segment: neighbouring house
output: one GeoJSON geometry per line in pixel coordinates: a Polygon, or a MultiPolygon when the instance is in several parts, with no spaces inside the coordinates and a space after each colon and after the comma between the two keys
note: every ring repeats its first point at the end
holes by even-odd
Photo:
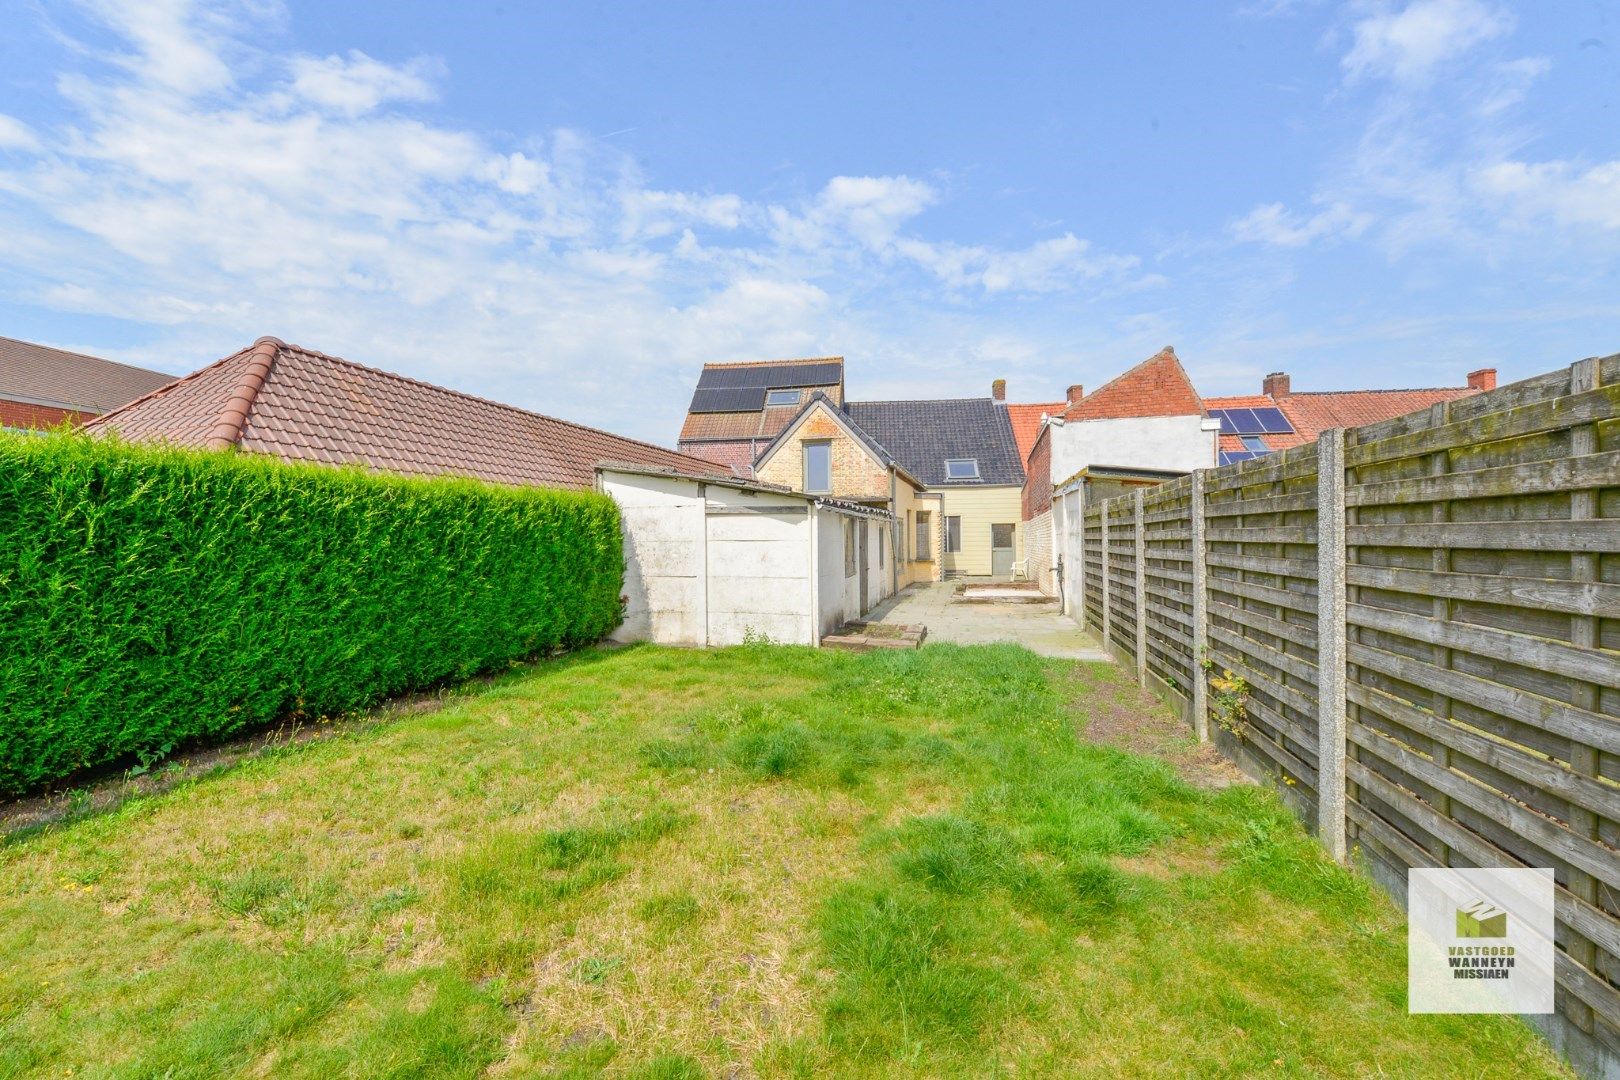
{"type": "Polygon", "coordinates": [[[65,422],[78,425],[173,381],[174,376],[121,363],[0,336],[0,428],[19,430],[53,428],[65,422]]]}
{"type": "Polygon", "coordinates": [[[84,425],[88,431],[113,431],[130,441],[158,441],[209,449],[235,448],[294,461],[355,465],[416,476],[458,475],[501,484],[587,489],[595,487],[595,466],[606,459],[699,474],[729,475],[724,466],[689,455],[372,368],[266,337],[252,346],[161,387],[84,425]]]}
{"type": "Polygon", "coordinates": [[[783,488],[878,509],[892,514],[898,526],[893,535],[887,569],[893,591],[919,581],[937,580],[941,577],[940,496],[927,490],[927,485],[851,418],[841,405],[819,391],[814,393],[759,454],[752,467],[755,479],[783,488]]]}
{"type": "Polygon", "coordinates": [[[937,498],[941,577],[990,576],[1007,579],[1026,556],[1020,509],[1024,472],[1006,405],[994,396],[986,398],[849,402],[846,415],[937,498]]]}
{"type": "Polygon", "coordinates": [[[1031,556],[1028,561],[1029,577],[1047,591],[1054,591],[1051,506],[1054,492],[1075,484],[1107,484],[1111,494],[1128,487],[1152,484],[1216,464],[1219,423],[1206,415],[1204,404],[1172,348],[1168,346],[1087,396],[1080,385],[1070,387],[1065,405],[1042,422],[1026,459],[1021,511],[1031,556]]]}
{"type": "Polygon", "coordinates": [[[1204,398],[1209,414],[1221,421],[1218,463],[1223,465],[1313,441],[1325,430],[1362,426],[1494,389],[1498,374],[1493,367],[1468,372],[1465,386],[1411,389],[1293,392],[1289,374],[1277,371],[1265,377],[1260,395],[1204,398]]]}
{"type": "Polygon", "coordinates": [[[704,364],[677,443],[680,451],[728,465],[738,476],[751,477],[756,459],[815,394],[821,394],[840,407],[844,402],[844,364],[841,356],[792,360],[704,364]]]}
{"type": "Polygon", "coordinates": [[[621,508],[626,556],[625,620],[612,636],[615,640],[717,646],[767,639],[781,643],[818,645],[822,637],[865,612],[893,591],[894,516],[882,509],[739,478],[690,475],[641,465],[608,463],[597,466],[598,488],[613,497],[621,508]]]}

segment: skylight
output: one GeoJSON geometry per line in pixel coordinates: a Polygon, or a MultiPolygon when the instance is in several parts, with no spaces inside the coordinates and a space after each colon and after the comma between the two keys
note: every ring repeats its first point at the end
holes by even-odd
{"type": "Polygon", "coordinates": [[[800,404],[801,391],[796,389],[787,390],[770,390],[767,395],[765,403],[767,407],[778,406],[794,406],[800,404]]]}
{"type": "Polygon", "coordinates": [[[966,480],[979,478],[979,467],[976,459],[945,459],[946,476],[947,480],[966,480]]]}

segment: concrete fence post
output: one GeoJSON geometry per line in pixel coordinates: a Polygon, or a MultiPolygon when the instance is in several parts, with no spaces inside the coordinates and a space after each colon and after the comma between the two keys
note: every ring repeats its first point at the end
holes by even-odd
{"type": "Polygon", "coordinates": [[[1342,863],[1347,860],[1346,821],[1346,554],[1344,475],[1344,430],[1335,429],[1322,433],[1318,440],[1317,547],[1318,561],[1317,621],[1318,739],[1318,832],[1331,857],[1342,863]]]}
{"type": "Polygon", "coordinates": [[[1083,484],[1074,494],[1077,521],[1076,546],[1077,591],[1075,608],[1078,614],[1078,621],[1082,631],[1088,627],[1088,607],[1086,587],[1086,541],[1085,537],[1087,509],[1083,484]]]}
{"type": "Polygon", "coordinates": [[[1192,635],[1193,668],[1191,690],[1191,706],[1194,731],[1199,742],[1209,742],[1208,709],[1208,677],[1202,666],[1208,654],[1206,570],[1205,512],[1204,501],[1205,470],[1195,470],[1190,477],[1190,532],[1192,635]]]}
{"type": "Polygon", "coordinates": [[[1101,597],[1100,622],[1102,634],[1102,644],[1104,651],[1112,655],[1111,626],[1111,598],[1110,575],[1111,559],[1109,529],[1109,510],[1108,499],[1099,504],[1100,536],[1101,597]]]}
{"type": "Polygon", "coordinates": [[[1144,490],[1138,487],[1133,496],[1134,531],[1134,557],[1135,633],[1135,653],[1138,685],[1146,687],[1147,667],[1146,643],[1147,639],[1147,607],[1144,508],[1144,490]]]}

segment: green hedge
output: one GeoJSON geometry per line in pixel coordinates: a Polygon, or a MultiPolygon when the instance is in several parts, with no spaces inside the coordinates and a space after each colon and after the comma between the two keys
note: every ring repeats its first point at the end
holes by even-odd
{"type": "Polygon", "coordinates": [[[334,715],[403,691],[484,671],[538,652],[598,639],[617,625],[622,571],[619,514],[612,500],[593,493],[495,488],[470,481],[387,477],[351,469],[291,465],[251,455],[134,446],[68,434],[4,435],[0,435],[0,792],[21,793],[88,767],[222,737],[287,716],[334,715]]]}

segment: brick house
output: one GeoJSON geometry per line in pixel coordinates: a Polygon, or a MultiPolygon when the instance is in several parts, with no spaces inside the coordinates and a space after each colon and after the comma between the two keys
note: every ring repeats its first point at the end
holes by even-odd
{"type": "Polygon", "coordinates": [[[818,393],[839,407],[844,404],[844,364],[842,356],[807,359],[704,364],[676,445],[680,451],[729,465],[738,477],[752,477],[755,459],[818,393]]]}
{"type": "Polygon", "coordinates": [[[78,425],[173,381],[173,377],[164,373],[0,336],[0,428],[19,430],[53,428],[65,422],[78,425]]]}
{"type": "Polygon", "coordinates": [[[827,395],[816,392],[760,453],[751,470],[757,480],[807,494],[828,496],[851,503],[884,509],[893,514],[898,526],[885,564],[894,591],[914,582],[938,580],[942,575],[941,500],[827,395]]]}

